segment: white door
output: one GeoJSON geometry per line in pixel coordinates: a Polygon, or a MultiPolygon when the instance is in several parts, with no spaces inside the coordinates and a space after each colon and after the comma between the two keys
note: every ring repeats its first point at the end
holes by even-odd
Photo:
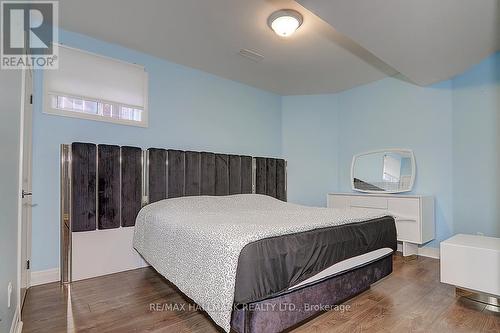
{"type": "Polygon", "coordinates": [[[22,158],[21,170],[22,180],[21,178],[22,185],[21,194],[22,198],[21,217],[21,232],[20,257],[21,261],[20,265],[21,269],[20,283],[21,299],[21,309],[23,305],[27,289],[30,285],[30,273],[29,275],[31,252],[31,221],[32,199],[31,193],[32,189],[32,114],[33,74],[31,70],[26,69],[24,75],[24,98],[22,120],[23,122],[21,150],[22,158]]]}

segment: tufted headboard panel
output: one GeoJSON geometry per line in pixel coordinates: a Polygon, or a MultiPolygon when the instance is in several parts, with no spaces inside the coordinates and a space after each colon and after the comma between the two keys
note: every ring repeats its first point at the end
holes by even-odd
{"type": "Polygon", "coordinates": [[[98,230],[134,226],[137,214],[143,205],[168,198],[201,195],[223,195],[252,193],[265,194],[286,201],[286,162],[282,159],[249,156],[155,148],[143,150],[137,147],[84,143],[74,143],[65,150],[69,155],[68,174],[71,175],[67,190],[71,195],[71,228],[73,232],[98,230]]]}

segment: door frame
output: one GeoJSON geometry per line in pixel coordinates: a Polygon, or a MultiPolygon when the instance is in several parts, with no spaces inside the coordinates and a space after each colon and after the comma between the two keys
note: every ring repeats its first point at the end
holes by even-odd
{"type": "MultiPolygon", "coordinates": [[[[21,314],[23,302],[21,298],[22,278],[22,273],[26,263],[23,259],[23,198],[22,200],[23,182],[24,154],[26,147],[24,146],[25,126],[25,111],[27,106],[26,103],[33,105],[31,98],[27,97],[28,93],[33,96],[34,92],[34,84],[33,71],[29,68],[22,70],[20,121],[19,153],[18,188],[18,217],[17,264],[17,286],[16,290],[17,296],[17,309],[22,326],[22,321],[21,314]],[[31,87],[27,87],[27,75],[31,75],[31,87]]],[[[29,220],[26,230],[26,248],[27,246],[26,255],[27,259],[31,261],[31,243],[32,235],[31,220],[29,220]]],[[[28,270],[27,277],[26,289],[30,288],[30,273],[28,270]]],[[[28,148],[30,150],[30,154],[32,154],[32,143],[31,141],[28,148]]],[[[33,108],[31,111],[31,116],[33,121],[33,108]]],[[[31,172],[29,177],[32,177],[31,172]]],[[[31,164],[32,159],[31,157],[30,162],[31,164]]]]}

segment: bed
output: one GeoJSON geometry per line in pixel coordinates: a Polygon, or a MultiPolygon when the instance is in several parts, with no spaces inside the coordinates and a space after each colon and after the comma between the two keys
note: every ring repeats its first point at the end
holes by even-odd
{"type": "Polygon", "coordinates": [[[287,203],[287,163],[284,159],[158,148],[144,149],[137,147],[75,142],[70,145],[63,145],[61,152],[61,270],[63,283],[151,265],[206,311],[216,324],[226,331],[233,330],[240,333],[277,332],[284,330],[367,289],[373,283],[392,272],[392,253],[396,248],[396,230],[393,218],[367,212],[308,207],[287,203]]]}
{"type": "Polygon", "coordinates": [[[373,283],[392,272],[392,254],[396,249],[396,230],[393,218],[368,211],[352,211],[310,207],[287,203],[265,195],[251,194],[239,194],[224,196],[204,196],[182,197],[162,200],[144,207],[137,216],[134,233],[134,247],[150,265],[205,310],[215,323],[228,332],[232,329],[238,333],[257,332],[279,332],[298,324],[316,314],[333,308],[347,299],[367,289],[373,283]]]}

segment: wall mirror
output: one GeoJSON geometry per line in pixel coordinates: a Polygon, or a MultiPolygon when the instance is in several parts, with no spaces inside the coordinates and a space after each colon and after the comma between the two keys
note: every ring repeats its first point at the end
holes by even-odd
{"type": "Polygon", "coordinates": [[[362,153],[354,156],[352,161],[351,172],[352,189],[357,191],[371,193],[397,193],[411,191],[415,180],[415,160],[413,152],[407,149],[387,149],[362,153]]]}

